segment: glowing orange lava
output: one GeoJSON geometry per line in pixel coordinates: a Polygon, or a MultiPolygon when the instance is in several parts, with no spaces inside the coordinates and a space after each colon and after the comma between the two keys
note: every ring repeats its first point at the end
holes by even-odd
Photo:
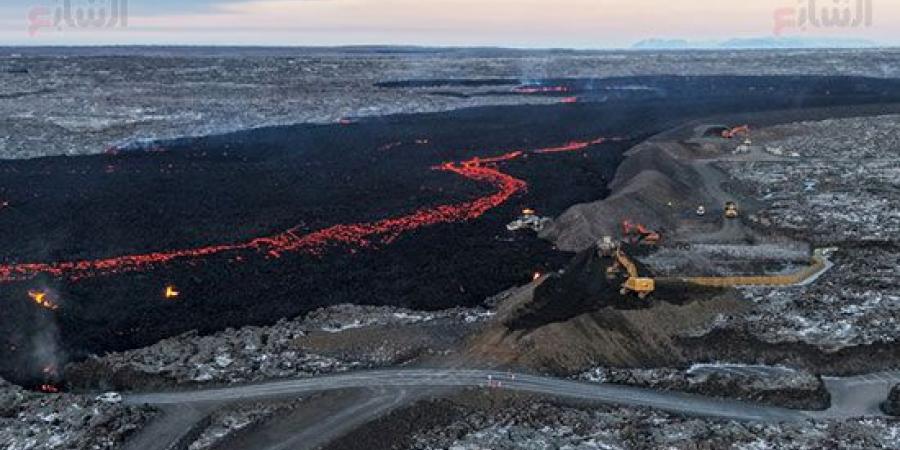
{"type": "Polygon", "coordinates": [[[28,291],[28,295],[32,300],[36,304],[41,307],[50,310],[57,310],[58,306],[49,298],[46,292],[40,291],[32,291],[28,291]]]}
{"type": "MultiPolygon", "coordinates": [[[[41,274],[75,281],[85,278],[145,270],[179,260],[193,260],[226,253],[254,251],[277,259],[281,254],[297,252],[320,256],[329,246],[342,245],[356,247],[371,247],[373,243],[388,244],[405,232],[442,223],[460,222],[475,219],[527,189],[527,183],[500,171],[495,164],[517,159],[525,155],[525,151],[519,150],[488,158],[477,157],[461,162],[448,162],[432,168],[436,170],[454,173],[470,180],[492,185],[496,189],[495,193],[466,202],[422,209],[401,217],[390,218],[375,222],[337,225],[304,235],[299,233],[296,227],[275,235],[257,238],[247,242],[216,245],[189,249],[162,251],[146,254],[122,256],[91,260],[0,265],[0,283],[6,283],[29,280],[41,274]]],[[[588,141],[573,141],[562,146],[538,149],[531,153],[553,153],[582,150],[592,145],[604,143],[608,139],[601,138],[588,141]]],[[[243,261],[239,256],[235,261],[243,261]]]]}
{"type": "Polygon", "coordinates": [[[539,154],[545,154],[580,151],[583,150],[593,145],[597,145],[612,140],[618,140],[620,139],[599,138],[591,141],[573,141],[561,146],[544,148],[535,150],[532,152],[539,154]]]}

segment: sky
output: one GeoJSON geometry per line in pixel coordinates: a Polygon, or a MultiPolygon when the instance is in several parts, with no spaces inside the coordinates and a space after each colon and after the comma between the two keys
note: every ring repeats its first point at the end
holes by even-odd
{"type": "Polygon", "coordinates": [[[447,0],[23,0],[0,0],[0,45],[120,45],[143,44],[313,46],[352,45],[495,46],[529,48],[622,48],[650,38],[720,41],[735,38],[765,38],[777,36],[808,39],[833,38],[865,40],[884,45],[900,45],[900,0],[447,0]],[[833,6],[838,18],[846,18],[830,24],[833,6]],[[113,4],[120,12],[112,18],[113,4]]]}

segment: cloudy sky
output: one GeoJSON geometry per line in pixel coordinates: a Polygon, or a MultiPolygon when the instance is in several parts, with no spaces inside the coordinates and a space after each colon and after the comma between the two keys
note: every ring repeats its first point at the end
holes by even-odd
{"type": "Polygon", "coordinates": [[[113,44],[155,44],[328,45],[377,44],[598,48],[623,47],[647,38],[676,38],[702,41],[775,36],[777,28],[785,36],[814,38],[821,37],[863,39],[890,45],[900,45],[900,2],[893,0],[457,0],[0,0],[0,45],[113,44]],[[824,27],[822,13],[808,14],[810,4],[818,11],[835,6],[847,14],[847,24],[824,27]],[[127,5],[127,24],[123,28],[121,20],[108,27],[111,4],[127,5]],[[864,12],[854,27],[858,7],[868,12],[871,3],[871,25],[864,12]],[[808,22],[804,28],[797,25],[800,21],[808,22]],[[92,22],[89,13],[97,14],[92,22]]]}

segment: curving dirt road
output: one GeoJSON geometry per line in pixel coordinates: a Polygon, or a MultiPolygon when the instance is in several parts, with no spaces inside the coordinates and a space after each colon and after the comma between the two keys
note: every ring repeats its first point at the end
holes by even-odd
{"type": "Polygon", "coordinates": [[[278,439],[285,440],[287,447],[269,442],[265,448],[310,448],[302,437],[318,436],[315,442],[336,437],[322,430],[348,430],[435,389],[478,387],[498,389],[607,403],[624,406],[649,407],[677,414],[756,422],[786,422],[816,419],[837,419],[864,416],[881,416],[878,406],[892,386],[900,382],[900,372],[888,372],[849,378],[830,378],[825,381],[833,397],[833,407],[826,411],[800,411],[676,392],[670,392],[625,386],[581,382],[549,377],[485,370],[434,369],[372,371],[186,392],[152,393],[128,395],[125,400],[127,404],[151,404],[164,409],[163,425],[153,424],[135,438],[143,445],[149,445],[147,435],[155,436],[149,448],[167,449],[193,425],[192,419],[179,413],[208,408],[213,405],[252,400],[286,398],[314,393],[350,389],[368,389],[369,393],[317,418],[312,428],[296,428],[291,437],[286,437],[283,429],[278,439]]]}

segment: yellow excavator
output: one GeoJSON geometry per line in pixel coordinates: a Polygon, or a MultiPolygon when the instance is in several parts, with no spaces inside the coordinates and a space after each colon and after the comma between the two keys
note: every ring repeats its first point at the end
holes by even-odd
{"type": "Polygon", "coordinates": [[[620,244],[607,235],[597,243],[598,250],[601,256],[613,258],[614,263],[606,269],[607,277],[614,279],[624,268],[627,273],[627,278],[621,286],[620,294],[627,295],[634,292],[640,299],[644,299],[656,291],[656,282],[670,283],[674,282],[685,283],[699,286],[718,287],[751,286],[792,286],[814,278],[833,266],[828,260],[828,255],[836,251],[835,248],[815,250],[809,266],[800,269],[793,273],[784,275],[730,276],[696,277],[682,277],[652,278],[639,276],[636,265],[622,249],[620,244]]]}
{"type": "Polygon", "coordinates": [[[637,295],[640,299],[644,299],[655,291],[655,280],[652,278],[640,277],[636,265],[621,248],[622,247],[610,237],[606,236],[598,243],[598,247],[602,256],[611,257],[614,261],[612,265],[607,268],[607,276],[612,278],[624,268],[627,274],[627,278],[621,286],[620,293],[626,295],[633,293],[637,295]]]}

